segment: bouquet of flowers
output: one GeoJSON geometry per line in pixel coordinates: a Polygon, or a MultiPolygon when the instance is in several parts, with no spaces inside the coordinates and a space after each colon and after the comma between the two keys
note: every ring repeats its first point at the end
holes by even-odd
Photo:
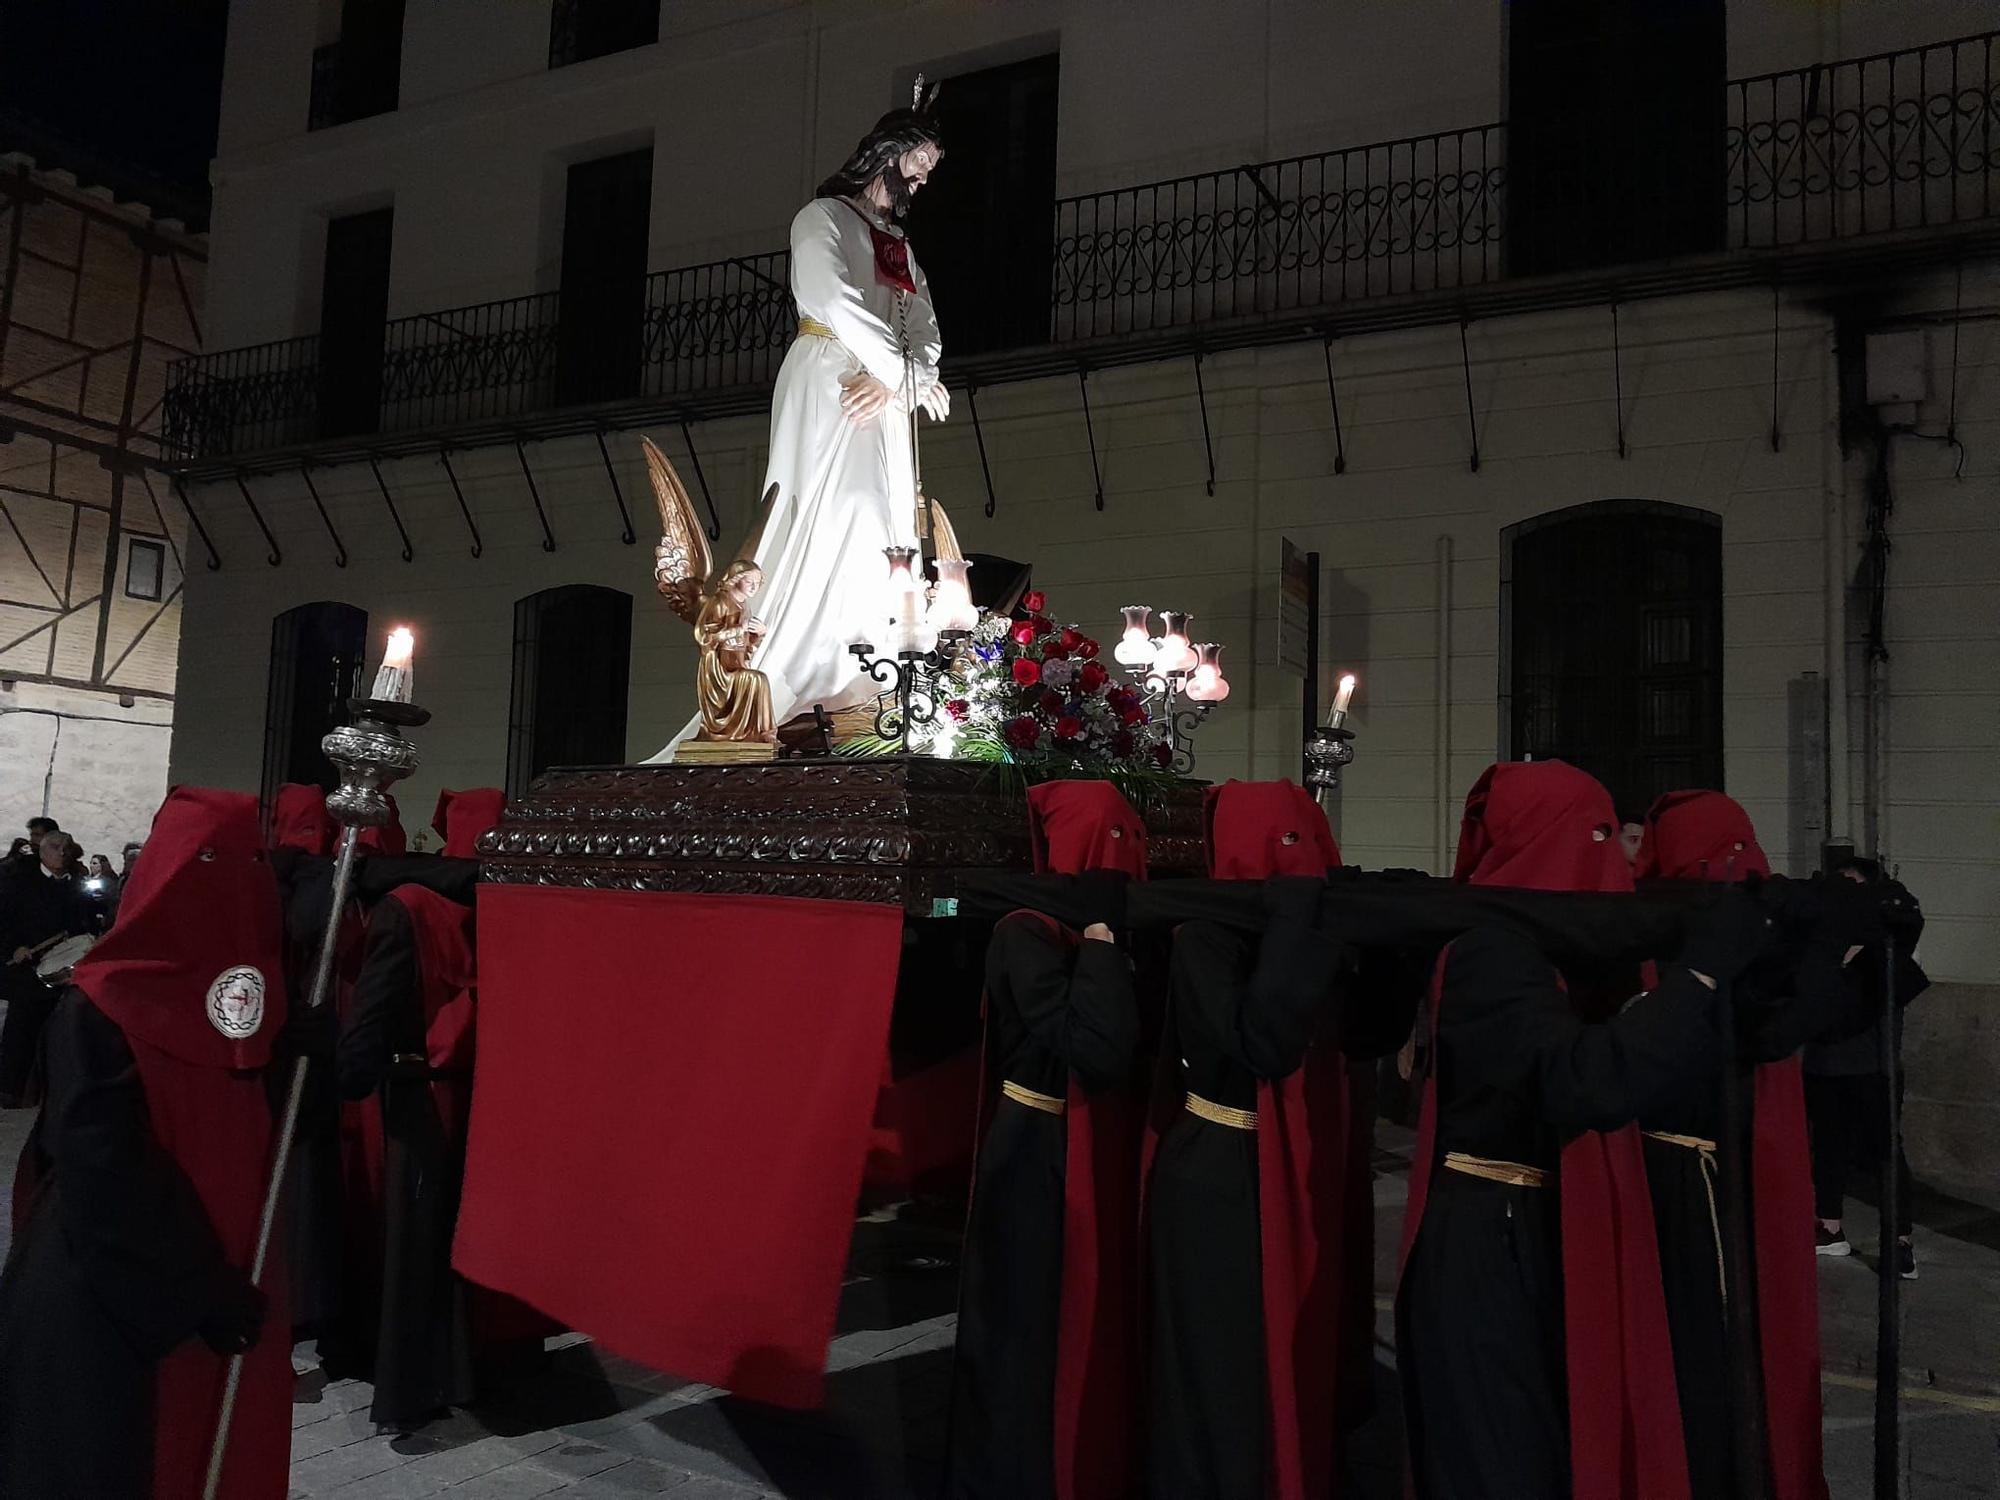
{"type": "Polygon", "coordinates": [[[938,682],[940,709],[925,749],[938,756],[1017,762],[1050,774],[1165,771],[1174,757],[1166,726],[1153,718],[1143,690],[1113,677],[1113,669],[1099,660],[1100,644],[1074,625],[1058,623],[1046,613],[1046,595],[1033,590],[1022,600],[1025,620],[983,612],[970,638],[942,672],[938,682]]]}

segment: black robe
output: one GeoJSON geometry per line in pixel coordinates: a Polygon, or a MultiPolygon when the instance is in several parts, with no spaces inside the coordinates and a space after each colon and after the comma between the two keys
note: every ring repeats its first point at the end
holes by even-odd
{"type": "Polygon", "coordinates": [[[372,1352],[373,1420],[382,1426],[415,1427],[474,1397],[466,1287],[451,1268],[450,1255],[464,1173],[463,1141],[440,1116],[427,1063],[422,978],[417,940],[408,911],[392,896],[375,907],[334,1067],[340,1098],[355,1102],[379,1091],[383,1133],[382,1245],[377,1297],[350,1299],[342,1305],[348,1347],[372,1352]]]}
{"type": "Polygon", "coordinates": [[[1055,1493],[1054,1417],[1067,1149],[1066,1119],[999,1096],[1001,1081],[1067,1100],[1072,1077],[1091,1093],[1131,1083],[1140,1024],[1131,963],[1116,944],[1087,940],[1072,945],[1040,919],[1018,915],[997,924],[987,954],[987,1096],[996,1101],[979,1150],[961,1282],[947,1495],[962,1500],[1050,1500],[1055,1493]]]}
{"type": "Polygon", "coordinates": [[[1416,1493],[1425,1500],[1465,1500],[1500,1495],[1562,1498],[1570,1491],[1558,1167],[1563,1138],[1580,1131],[1616,1129],[1714,1067],[1718,1049],[1713,1023],[1714,995],[1683,968],[1671,968],[1657,989],[1602,1024],[1579,1021],[1550,964],[1528,940],[1503,929],[1485,927],[1456,940],[1448,950],[1436,1022],[1434,1165],[1414,1162],[1412,1171],[1430,1171],[1425,1213],[1400,1281],[1396,1317],[1407,1434],[1416,1493]],[[1543,1169],[1550,1174],[1547,1187],[1516,1186],[1445,1169],[1442,1160],[1449,1151],[1543,1169]]]}
{"type": "Polygon", "coordinates": [[[71,876],[48,877],[38,861],[24,862],[0,874],[0,1002],[5,1002],[5,1019],[0,1024],[0,1104],[10,1108],[30,1101],[34,1068],[39,1055],[42,1032],[59,996],[36,975],[36,957],[17,963],[9,962],[19,947],[38,948],[52,938],[96,930],[96,912],[71,876]]]}
{"type": "Polygon", "coordinates": [[[156,1362],[188,1338],[241,1287],[244,1274],[228,1262],[190,1179],[153,1137],[141,1077],[123,1032],[76,989],[66,991],[45,1029],[47,1099],[25,1150],[40,1182],[0,1275],[0,1495],[45,1500],[146,1496],[151,1489],[156,1362]]]}
{"type": "MultiPolygon", "coordinates": [[[[1150,1500],[1258,1500],[1265,1492],[1268,1432],[1257,1133],[1207,1121],[1182,1108],[1160,1139],[1147,1190],[1148,1351],[1149,1399],[1147,1466],[1150,1500]]],[[[1316,1037],[1331,1041],[1335,1020],[1329,1003],[1342,950],[1321,925],[1320,881],[1273,881],[1273,907],[1263,937],[1208,922],[1186,922],[1176,934],[1172,961],[1169,1041],[1177,1050],[1176,1086],[1217,1105],[1257,1112],[1259,1080],[1284,1078],[1301,1066],[1316,1037]]]]}

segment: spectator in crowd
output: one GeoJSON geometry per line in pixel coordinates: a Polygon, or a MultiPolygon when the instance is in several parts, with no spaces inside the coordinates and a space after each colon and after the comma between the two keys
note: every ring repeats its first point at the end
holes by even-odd
{"type": "Polygon", "coordinates": [[[115,883],[119,877],[112,869],[108,856],[96,854],[88,857],[89,876],[109,883],[115,883]]]}
{"type": "Polygon", "coordinates": [[[134,864],[142,846],[139,842],[130,842],[124,845],[122,853],[122,864],[119,874],[120,885],[131,877],[134,864]]]}
{"type": "Polygon", "coordinates": [[[36,865],[12,871],[0,901],[0,994],[6,1000],[6,1017],[0,1028],[0,1108],[14,1108],[25,1102],[42,1031],[56,997],[37,976],[36,963],[42,953],[65,936],[84,932],[94,925],[71,867],[69,837],[58,829],[41,834],[36,865]]]}
{"type": "Polygon", "coordinates": [[[24,836],[15,838],[12,842],[4,869],[4,873],[10,875],[17,870],[24,870],[33,865],[35,861],[34,846],[30,839],[24,836]]]}

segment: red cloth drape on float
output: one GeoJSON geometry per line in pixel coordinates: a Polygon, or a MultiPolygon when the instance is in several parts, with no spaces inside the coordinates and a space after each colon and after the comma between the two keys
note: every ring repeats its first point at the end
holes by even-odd
{"type": "Polygon", "coordinates": [[[479,896],[480,1052],[454,1261],[467,1278],[517,1297],[625,1357],[775,1404],[804,1408],[819,1402],[881,1069],[900,954],[903,913],[895,906],[779,898],[489,886],[479,896]]]}

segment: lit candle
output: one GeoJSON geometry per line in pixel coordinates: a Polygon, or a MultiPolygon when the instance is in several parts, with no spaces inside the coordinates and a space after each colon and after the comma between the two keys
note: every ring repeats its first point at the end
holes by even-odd
{"type": "Polygon", "coordinates": [[[889,568],[887,599],[891,627],[889,641],[891,650],[901,653],[918,649],[915,638],[922,621],[922,595],[912,564],[917,554],[914,548],[891,546],[883,549],[889,568]]]}
{"type": "Polygon", "coordinates": [[[1151,667],[1156,652],[1150,636],[1150,609],[1146,606],[1128,606],[1121,609],[1124,621],[1121,639],[1113,651],[1114,659],[1122,665],[1136,670],[1151,667]]]}
{"type": "Polygon", "coordinates": [[[978,615],[970,597],[968,572],[971,565],[968,561],[939,558],[936,562],[938,578],[930,608],[927,623],[938,632],[970,632],[978,624],[978,615]]]}
{"type": "Polygon", "coordinates": [[[1194,647],[1196,661],[1186,689],[1186,695],[1192,702],[1217,703],[1226,699],[1230,690],[1229,685],[1222,675],[1220,661],[1221,645],[1214,643],[1202,643],[1194,647]]]}
{"type": "Polygon", "coordinates": [[[370,696],[373,700],[409,703],[412,698],[413,633],[408,627],[398,626],[391,630],[382,662],[375,677],[370,696]]]}
{"type": "Polygon", "coordinates": [[[1345,674],[1339,680],[1337,693],[1332,709],[1336,726],[1340,718],[1347,712],[1357,681],[1353,674],[1345,674]]]}
{"type": "Polygon", "coordinates": [[[1162,635],[1156,645],[1155,665],[1159,671],[1170,673],[1189,671],[1196,665],[1196,658],[1188,639],[1188,628],[1192,617],[1188,613],[1173,611],[1161,611],[1162,635]]]}

